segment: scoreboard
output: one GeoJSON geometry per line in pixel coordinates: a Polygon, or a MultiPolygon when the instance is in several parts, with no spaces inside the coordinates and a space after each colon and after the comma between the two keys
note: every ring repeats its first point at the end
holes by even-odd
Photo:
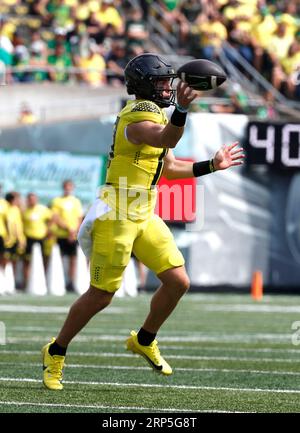
{"type": "Polygon", "coordinates": [[[245,148],[247,153],[246,164],[262,164],[279,169],[300,169],[300,123],[272,123],[253,121],[255,122],[249,122],[247,126],[245,148]]]}

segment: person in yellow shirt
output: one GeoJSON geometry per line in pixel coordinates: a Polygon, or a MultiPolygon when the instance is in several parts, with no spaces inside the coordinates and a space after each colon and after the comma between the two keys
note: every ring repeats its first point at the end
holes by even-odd
{"type": "Polygon", "coordinates": [[[294,37],[296,33],[299,26],[299,15],[298,11],[299,7],[296,2],[290,1],[291,2],[287,2],[284,6],[283,12],[278,18],[280,23],[281,22],[285,22],[287,26],[287,32],[293,36],[294,37]]]}
{"type": "Polygon", "coordinates": [[[29,267],[32,250],[34,244],[37,243],[41,245],[42,252],[44,253],[44,244],[47,237],[49,233],[49,229],[52,219],[52,211],[47,207],[39,203],[38,202],[38,198],[36,194],[31,192],[27,196],[27,206],[23,213],[22,217],[23,221],[24,232],[26,239],[26,246],[24,259],[23,264],[24,287],[26,287],[28,279],[29,273],[29,267]]]}
{"type": "Polygon", "coordinates": [[[228,35],[227,30],[224,24],[222,24],[220,15],[217,11],[208,15],[207,20],[204,21],[198,24],[198,30],[200,37],[200,44],[203,57],[207,59],[212,60],[215,58],[218,51],[221,48],[223,41],[227,40],[228,35]]]}
{"type": "Polygon", "coordinates": [[[24,234],[22,217],[21,208],[21,195],[17,192],[12,191],[6,194],[5,198],[8,204],[6,215],[7,229],[7,237],[5,243],[5,256],[7,260],[12,262],[14,267],[14,272],[16,268],[16,263],[19,255],[24,253],[26,242],[24,234]]]}
{"type": "Polygon", "coordinates": [[[251,30],[249,34],[253,43],[254,51],[254,61],[253,65],[258,71],[262,73],[266,70],[271,69],[270,61],[267,54],[267,48],[272,38],[273,34],[277,28],[277,24],[275,19],[273,15],[272,15],[267,9],[263,15],[258,13],[253,17],[248,20],[252,22],[252,26],[251,30]]]}
{"type": "Polygon", "coordinates": [[[72,12],[73,17],[77,20],[81,21],[85,21],[89,18],[91,11],[90,7],[89,0],[78,0],[78,3],[73,7],[72,12]]]}
{"type": "MultiPolygon", "coordinates": [[[[267,32],[261,36],[266,40],[263,46],[256,45],[255,50],[255,58],[254,65],[259,71],[263,75],[270,81],[273,81],[273,70],[279,66],[283,59],[287,57],[288,51],[293,41],[293,37],[287,30],[287,26],[285,22],[279,22],[276,28],[271,35],[267,32]]],[[[255,40],[254,33],[253,35],[255,40]]]]}
{"type": "Polygon", "coordinates": [[[255,13],[257,9],[257,1],[247,0],[243,1],[243,2],[235,0],[230,0],[227,6],[224,7],[223,13],[226,20],[232,20],[239,17],[244,16],[252,17],[255,13]]]}
{"type": "Polygon", "coordinates": [[[106,77],[105,73],[106,67],[106,63],[102,55],[97,52],[97,45],[90,44],[88,48],[88,52],[87,56],[80,57],[78,61],[78,65],[82,70],[80,74],[82,81],[94,87],[98,87],[103,86],[106,82],[106,77]]]}
{"type": "Polygon", "coordinates": [[[274,64],[275,63],[287,57],[288,51],[294,39],[293,35],[288,32],[287,24],[284,22],[280,22],[276,30],[273,34],[270,40],[268,45],[267,50],[274,64]]]}
{"type": "Polygon", "coordinates": [[[272,84],[277,90],[281,91],[289,98],[294,98],[295,96],[297,81],[296,77],[300,71],[300,42],[295,40],[291,45],[289,49],[286,57],[281,60],[281,63],[276,64],[272,72],[272,84]]]}
{"type": "Polygon", "coordinates": [[[197,177],[241,164],[244,156],[241,149],[237,148],[238,142],[222,146],[210,160],[195,162],[177,160],[172,152],[182,136],[190,104],[199,94],[181,80],[177,86],[177,103],[175,103],[176,90],[172,88],[173,79],[177,76],[172,66],[158,54],[146,53],[132,59],[125,68],[125,79],[128,95],[135,95],[135,99],[129,100],[116,118],[105,185],[87,214],[78,234],[80,244],[85,253],[90,259],[90,271],[91,283],[89,288],[72,306],[65,322],[57,337],[43,347],[43,383],[48,389],[59,390],[63,389],[62,375],[67,347],[71,341],[88,322],[91,318],[110,304],[116,291],[120,288],[123,274],[133,252],[136,257],[157,275],[161,283],[151,300],[147,317],[138,332],[132,330],[126,341],[127,349],[143,357],[156,372],[168,376],[172,374],[172,368],[162,356],[159,350],[156,335],[189,287],[189,279],[184,266],[184,259],[175,242],[173,235],[162,219],[154,213],[156,201],[156,185],[162,175],[170,179],[178,179],[197,177]],[[164,109],[175,105],[169,121],[164,109]]]}
{"type": "Polygon", "coordinates": [[[73,4],[71,4],[70,0],[65,0],[65,4],[68,4],[72,6],[72,16],[77,20],[84,22],[88,20],[92,12],[98,12],[100,8],[100,5],[98,0],[76,0],[76,4],[73,0],[73,4]]]}
{"type": "Polygon", "coordinates": [[[100,8],[98,12],[97,13],[97,18],[100,23],[104,25],[108,25],[109,24],[113,26],[114,30],[118,35],[122,35],[124,32],[124,23],[121,16],[118,11],[116,7],[114,5],[114,0],[102,0],[100,8]]]}
{"type": "Polygon", "coordinates": [[[8,204],[6,200],[2,198],[0,198],[0,268],[4,268],[6,264],[5,255],[5,241],[7,237],[7,224],[6,220],[8,204]]]}
{"type": "Polygon", "coordinates": [[[252,26],[251,33],[252,37],[256,40],[258,46],[265,49],[267,48],[269,44],[273,34],[277,30],[277,25],[276,21],[274,17],[271,13],[266,13],[263,15],[257,14],[252,26]]]}
{"type": "Polygon", "coordinates": [[[80,200],[73,195],[74,187],[74,183],[70,180],[65,180],[63,183],[63,195],[60,197],[54,198],[52,202],[51,209],[53,213],[53,219],[57,227],[56,233],[57,241],[61,251],[62,256],[68,257],[68,273],[69,281],[67,285],[67,291],[74,291],[73,284],[75,275],[76,267],[77,239],[77,235],[79,227],[82,221],[83,213],[82,206],[80,200]]]}
{"type": "Polygon", "coordinates": [[[19,115],[18,122],[22,124],[33,124],[37,123],[38,120],[34,113],[33,113],[31,109],[27,104],[23,104],[20,109],[20,113],[19,115]]]}

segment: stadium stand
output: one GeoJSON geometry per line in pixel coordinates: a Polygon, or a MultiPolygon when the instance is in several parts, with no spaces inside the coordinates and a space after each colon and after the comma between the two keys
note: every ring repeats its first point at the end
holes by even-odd
{"type": "Polygon", "coordinates": [[[205,0],[159,1],[79,0],[2,0],[0,8],[0,63],[6,67],[6,83],[76,83],[94,87],[123,86],[122,70],[129,59],[144,51],[158,50],[177,64],[189,58],[201,57],[222,63],[232,80],[228,85],[208,95],[215,97],[195,106],[195,110],[215,112],[220,111],[262,115],[267,112],[271,99],[273,105],[280,104],[273,109],[300,108],[297,104],[300,94],[299,75],[300,53],[300,7],[297,2],[259,0],[205,0]]]}

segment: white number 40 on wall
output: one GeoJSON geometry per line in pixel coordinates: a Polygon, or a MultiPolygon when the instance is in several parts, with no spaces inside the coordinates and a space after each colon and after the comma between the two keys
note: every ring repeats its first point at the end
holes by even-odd
{"type": "MultiPolygon", "coordinates": [[[[280,152],[281,163],[285,166],[290,167],[300,167],[300,124],[284,124],[281,129],[281,134],[280,141],[278,144],[277,149],[281,147],[280,152]],[[293,134],[298,136],[298,151],[295,157],[290,156],[291,136],[293,134]]],[[[253,147],[258,148],[265,149],[266,153],[265,155],[265,159],[267,163],[273,163],[275,160],[275,127],[272,125],[266,125],[264,138],[258,138],[259,131],[257,125],[251,125],[249,131],[249,144],[253,147]]]]}

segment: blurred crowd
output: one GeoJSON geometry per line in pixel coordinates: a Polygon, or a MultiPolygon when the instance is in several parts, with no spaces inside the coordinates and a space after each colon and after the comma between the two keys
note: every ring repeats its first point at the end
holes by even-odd
{"type": "Polygon", "coordinates": [[[66,257],[68,278],[67,285],[67,291],[73,291],[76,268],[77,240],[77,233],[83,218],[83,212],[81,202],[74,194],[74,184],[72,180],[64,180],[62,187],[62,194],[52,200],[48,207],[41,204],[37,195],[33,192],[28,193],[24,199],[18,192],[14,191],[7,192],[4,197],[0,197],[0,267],[4,268],[8,262],[12,263],[16,274],[17,264],[21,262],[23,270],[23,280],[20,284],[21,288],[25,289],[28,281],[30,263],[33,245],[36,243],[40,244],[44,261],[45,270],[46,270],[53,246],[57,243],[60,249],[62,257],[66,257]]]}
{"type": "Polygon", "coordinates": [[[85,83],[97,87],[109,84],[116,86],[123,85],[123,70],[129,59],[147,50],[147,43],[149,36],[146,23],[141,8],[134,8],[130,3],[114,0],[2,0],[0,6],[0,59],[6,66],[14,68],[7,78],[8,82],[68,82],[73,81],[85,83]]]}
{"type": "Polygon", "coordinates": [[[175,35],[178,41],[178,49],[181,54],[190,54],[198,58],[206,58],[213,61],[217,59],[222,46],[226,55],[231,61],[239,67],[235,56],[228,46],[224,45],[225,40],[276,88],[290,98],[300,98],[300,0],[185,0],[181,1],[161,0],[160,3],[165,13],[160,17],[162,24],[168,32],[175,35]]]}
{"type": "Polygon", "coordinates": [[[228,58],[235,64],[236,58],[224,42],[228,42],[277,89],[290,98],[299,98],[300,32],[300,0],[137,0],[133,1],[107,0],[0,0],[0,63],[16,68],[8,76],[9,82],[42,82],[46,81],[63,82],[80,82],[95,86],[107,84],[118,86],[123,84],[123,69],[129,59],[145,51],[156,49],[151,44],[149,32],[149,20],[155,18],[167,35],[174,35],[177,42],[176,48],[179,55],[187,55],[216,60],[222,45],[228,58]]]}

